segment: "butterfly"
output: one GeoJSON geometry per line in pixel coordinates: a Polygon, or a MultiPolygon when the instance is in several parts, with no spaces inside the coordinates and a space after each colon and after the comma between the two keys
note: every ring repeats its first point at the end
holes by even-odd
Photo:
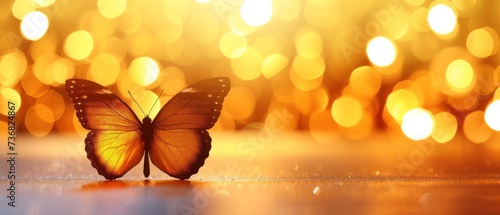
{"type": "Polygon", "coordinates": [[[198,172],[209,155],[212,140],[207,130],[213,127],[220,115],[224,99],[230,89],[230,79],[225,77],[205,79],[184,89],[171,98],[160,110],[153,121],[147,114],[141,122],[128,105],[114,93],[106,88],[94,82],[82,79],[70,79],[66,81],[66,90],[73,103],[77,117],[82,127],[90,131],[85,139],[85,149],[89,160],[98,173],[109,180],[119,178],[139,163],[144,155],[144,165],[143,172],[145,177],[149,177],[150,173],[149,160],[161,170],[171,176],[182,180],[187,179],[198,172]]]}

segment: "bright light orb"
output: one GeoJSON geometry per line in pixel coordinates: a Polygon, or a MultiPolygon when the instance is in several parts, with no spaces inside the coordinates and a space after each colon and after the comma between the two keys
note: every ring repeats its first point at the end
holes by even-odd
{"type": "Polygon", "coordinates": [[[446,70],[446,78],[447,84],[451,87],[456,90],[461,91],[470,87],[473,82],[474,78],[474,72],[472,67],[467,61],[460,59],[454,61],[449,64],[446,70]]]}
{"type": "Polygon", "coordinates": [[[155,81],[157,80],[159,73],[159,66],[156,61],[148,57],[140,57],[133,60],[130,65],[129,71],[130,76],[134,83],[135,83],[141,86],[147,86],[151,84],[155,81]]]}
{"type": "Polygon", "coordinates": [[[370,61],[377,66],[383,67],[391,65],[394,61],[396,57],[397,51],[395,46],[392,41],[385,37],[379,36],[378,36],[369,41],[368,46],[367,44],[366,52],[370,61]]]}
{"type": "Polygon", "coordinates": [[[455,28],[457,23],[457,19],[456,15],[452,9],[448,6],[443,4],[438,4],[431,8],[428,14],[427,20],[429,25],[434,32],[441,35],[445,35],[451,33],[455,28]]]}
{"type": "Polygon", "coordinates": [[[270,0],[245,0],[242,4],[240,10],[240,12],[241,16],[245,23],[251,26],[258,27],[256,26],[261,26],[267,23],[271,19],[272,15],[272,1],[270,0]]]}
{"type": "Polygon", "coordinates": [[[492,129],[496,131],[500,131],[500,100],[498,100],[493,102],[486,108],[486,109],[484,117],[486,124],[492,129]]]}
{"type": "Polygon", "coordinates": [[[49,26],[49,21],[47,16],[43,13],[39,11],[35,11],[29,13],[25,16],[23,18],[20,25],[21,32],[24,37],[29,40],[35,41],[43,37],[47,31],[49,26]]]}
{"type": "Polygon", "coordinates": [[[66,39],[64,49],[67,55],[73,59],[78,60],[82,60],[88,57],[91,53],[94,47],[94,41],[92,36],[89,32],[82,30],[71,33],[66,39]]]}
{"type": "Polygon", "coordinates": [[[434,128],[434,120],[432,114],[427,111],[421,108],[416,108],[407,112],[403,117],[403,121],[401,127],[404,134],[409,138],[416,141],[424,139],[430,136],[434,128]]]}

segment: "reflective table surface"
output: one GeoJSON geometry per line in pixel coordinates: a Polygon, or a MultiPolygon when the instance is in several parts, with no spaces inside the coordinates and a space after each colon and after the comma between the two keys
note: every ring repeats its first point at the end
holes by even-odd
{"type": "MultiPolygon", "coordinates": [[[[402,139],[396,140],[382,134],[363,140],[355,141],[334,137],[329,144],[319,143],[308,134],[297,132],[280,134],[267,139],[259,138],[259,132],[212,133],[213,141],[211,154],[199,173],[184,181],[171,178],[153,166],[151,176],[146,179],[142,174],[142,163],[136,166],[122,178],[114,181],[106,181],[91,167],[84,150],[83,138],[78,136],[51,136],[40,138],[20,135],[16,155],[15,207],[8,206],[10,182],[8,162],[2,162],[0,172],[2,196],[0,202],[0,214],[410,214],[500,214],[500,161],[499,150],[494,142],[478,145],[460,141],[460,136],[450,143],[440,144],[428,141],[416,142],[402,139]]],[[[6,160],[6,147],[1,150],[2,160],[6,160]]]]}

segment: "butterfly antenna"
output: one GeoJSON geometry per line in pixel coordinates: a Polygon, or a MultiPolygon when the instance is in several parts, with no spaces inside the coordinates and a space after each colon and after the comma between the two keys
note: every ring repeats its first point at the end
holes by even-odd
{"type": "Polygon", "coordinates": [[[162,94],[164,90],[163,88],[155,102],[153,104],[148,114],[148,116],[151,112],[153,108],[157,102],[160,98],[160,97],[162,94]]]}
{"type": "Polygon", "coordinates": [[[144,111],[143,110],[135,99],[130,92],[131,91],[127,91],[133,100],[142,112],[145,116],[146,115],[144,111]]]}

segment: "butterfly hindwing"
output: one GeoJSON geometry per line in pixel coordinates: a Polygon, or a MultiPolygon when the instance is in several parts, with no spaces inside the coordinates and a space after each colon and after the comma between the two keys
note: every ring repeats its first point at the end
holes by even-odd
{"type": "Polygon", "coordinates": [[[79,79],[71,79],[66,81],[66,90],[74,105],[78,119],[84,128],[90,130],[85,140],[87,156],[91,162],[93,167],[97,169],[98,173],[109,179],[120,177],[141,161],[144,152],[143,143],[141,137],[141,123],[137,117],[133,112],[118,96],[99,84],[90,81],[79,79]]]}
{"type": "Polygon", "coordinates": [[[156,130],[149,153],[152,163],[157,167],[171,176],[181,179],[187,179],[192,175],[198,172],[199,168],[204,165],[205,159],[209,156],[209,152],[211,148],[211,138],[206,130],[177,129],[172,130],[156,130]]]}
{"type": "Polygon", "coordinates": [[[108,179],[114,179],[122,176],[141,161],[144,151],[142,140],[138,131],[124,131],[104,130],[90,131],[85,140],[87,156],[91,162],[92,166],[98,171],[98,173],[108,179]]]}
{"type": "Polygon", "coordinates": [[[220,115],[222,103],[230,88],[230,80],[227,78],[212,78],[197,83],[186,88],[173,97],[159,112],[153,121],[153,125],[154,129],[152,142],[149,148],[150,158],[153,164],[163,171],[171,176],[181,179],[186,179],[197,172],[208,156],[211,145],[211,138],[206,130],[212,128],[220,115]]]}

